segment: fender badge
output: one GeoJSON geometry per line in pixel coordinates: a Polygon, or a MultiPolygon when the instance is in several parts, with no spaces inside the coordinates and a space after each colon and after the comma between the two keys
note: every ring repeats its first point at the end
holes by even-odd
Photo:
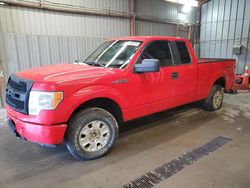
{"type": "Polygon", "coordinates": [[[128,82],[128,79],[123,79],[119,80],[116,80],[112,81],[112,83],[117,84],[125,83],[128,82]]]}

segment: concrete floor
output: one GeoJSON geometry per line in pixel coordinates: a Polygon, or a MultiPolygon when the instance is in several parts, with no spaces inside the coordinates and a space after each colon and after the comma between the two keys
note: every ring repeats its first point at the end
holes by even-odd
{"type": "MultiPolygon", "coordinates": [[[[110,188],[121,187],[136,178],[187,152],[199,147],[218,136],[224,136],[234,139],[230,142],[217,150],[186,167],[176,174],[156,185],[153,187],[201,188],[199,187],[208,188],[214,187],[221,188],[250,188],[250,182],[250,93],[243,93],[235,95],[226,95],[223,107],[220,111],[214,112],[208,112],[204,111],[195,105],[189,105],[131,122],[126,124],[122,131],[113,151],[108,155],[97,160],[84,162],[78,161],[71,157],[64,146],[53,148],[44,148],[37,145],[16,139],[8,130],[6,125],[1,126],[0,131],[0,166],[1,170],[0,183],[0,187],[20,187],[29,188],[58,187],[62,188],[67,187],[76,187],[87,188],[106,187],[110,188]]],[[[3,111],[0,111],[0,117],[3,117],[3,111]]],[[[0,124],[4,122],[0,119],[0,124]]]]}

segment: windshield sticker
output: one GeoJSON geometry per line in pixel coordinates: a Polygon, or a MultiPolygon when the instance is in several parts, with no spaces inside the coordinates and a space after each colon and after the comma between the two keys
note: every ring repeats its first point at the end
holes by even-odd
{"type": "Polygon", "coordinates": [[[134,42],[131,41],[127,42],[124,44],[132,46],[136,46],[136,47],[140,45],[140,42],[134,42]]]}

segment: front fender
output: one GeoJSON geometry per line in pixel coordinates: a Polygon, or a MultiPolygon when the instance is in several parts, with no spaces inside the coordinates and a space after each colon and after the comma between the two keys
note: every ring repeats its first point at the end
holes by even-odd
{"type": "Polygon", "coordinates": [[[72,94],[66,98],[65,99],[64,104],[70,104],[70,108],[66,108],[69,110],[66,113],[68,117],[66,118],[69,119],[72,113],[82,104],[92,99],[99,98],[107,98],[112,100],[117,103],[120,107],[122,111],[127,107],[125,103],[125,96],[123,96],[121,92],[118,91],[118,90],[108,86],[104,85],[91,85],[93,86],[88,86],[77,91],[72,94]]]}

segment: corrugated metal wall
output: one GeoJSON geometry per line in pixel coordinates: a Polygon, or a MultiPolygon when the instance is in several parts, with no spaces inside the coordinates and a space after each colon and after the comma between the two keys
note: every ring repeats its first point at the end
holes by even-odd
{"type": "Polygon", "coordinates": [[[206,57],[235,58],[237,61],[237,73],[243,73],[244,66],[247,62],[250,67],[250,11],[248,10],[250,6],[250,0],[213,0],[208,3],[202,6],[201,26],[200,49],[201,57],[206,57]],[[242,55],[233,55],[232,51],[234,44],[241,44],[245,46],[242,55]]]}
{"type": "MultiPolygon", "coordinates": [[[[48,0],[49,2],[53,2],[59,4],[64,4],[71,5],[80,6],[88,8],[101,9],[111,10],[127,12],[129,11],[128,2],[128,0],[48,0]]],[[[37,0],[28,0],[30,1],[37,2],[37,0]]]]}
{"type": "Polygon", "coordinates": [[[172,22],[183,21],[181,22],[191,23],[195,23],[196,15],[196,8],[192,7],[191,10],[190,14],[182,15],[181,18],[179,13],[180,13],[183,6],[182,4],[173,3],[162,0],[136,0],[136,10],[138,15],[141,15],[145,17],[154,17],[163,20],[167,21],[168,20],[172,22]]]}
{"type": "Polygon", "coordinates": [[[139,35],[162,35],[175,36],[176,34],[176,25],[170,24],[157,23],[144,21],[136,21],[136,34],[139,35]]]}
{"type": "MultiPolygon", "coordinates": [[[[170,22],[174,24],[158,23],[151,22],[145,21],[139,21],[141,20],[136,21],[136,34],[139,35],[163,35],[176,36],[176,23],[183,23],[194,24],[196,20],[196,13],[197,9],[196,8],[192,8],[190,13],[188,14],[181,14],[181,8],[184,6],[179,4],[168,2],[161,0],[156,1],[150,0],[137,0],[136,3],[136,9],[138,16],[140,16],[146,18],[152,18],[156,19],[160,21],[170,22]]],[[[186,33],[180,32],[180,33],[182,37],[187,37],[187,31],[186,33]]]]}
{"type": "MultiPolygon", "coordinates": [[[[0,6],[0,61],[2,62],[5,74],[5,77],[12,73],[32,67],[56,63],[71,61],[71,62],[78,58],[82,58],[85,56],[105,39],[118,36],[129,36],[129,19],[94,16],[81,15],[40,10],[27,8],[0,6]]],[[[101,0],[97,1],[87,0],[89,1],[67,1],[67,3],[86,3],[81,5],[97,8],[101,7],[113,9],[126,12],[128,11],[128,0],[110,0],[105,2],[101,0]]]]}
{"type": "MultiPolygon", "coordinates": [[[[29,8],[25,8],[6,6],[0,6],[0,61],[2,62],[5,74],[5,78],[13,73],[33,67],[38,66],[63,62],[72,61],[81,58],[85,56],[105,39],[118,36],[129,36],[130,24],[129,19],[84,15],[56,12],[29,8]]],[[[161,0],[136,0],[136,15],[143,17],[148,17],[169,22],[177,23],[180,9],[183,5],[174,4],[161,0]]],[[[68,6],[80,6],[84,8],[95,10],[105,10],[114,11],[122,13],[129,13],[129,0],[66,0],[44,0],[43,2],[57,5],[62,3],[68,6]]],[[[176,24],[158,23],[136,20],[136,35],[163,35],[176,36],[176,24]]],[[[194,7],[191,13],[183,18],[178,21],[189,23],[195,23],[196,10],[194,7]]],[[[27,0],[24,2],[40,2],[36,0],[27,0]]],[[[187,32],[182,35],[186,36],[187,32]]]]}

